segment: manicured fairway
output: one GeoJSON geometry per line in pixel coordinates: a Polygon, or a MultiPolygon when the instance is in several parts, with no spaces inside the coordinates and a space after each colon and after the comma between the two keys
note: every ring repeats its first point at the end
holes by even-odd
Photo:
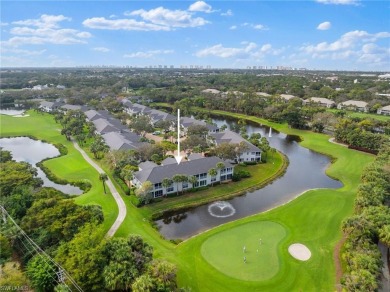
{"type": "Polygon", "coordinates": [[[280,243],[286,235],[286,231],[284,227],[274,222],[268,221],[259,221],[244,224],[216,234],[210,237],[202,244],[201,251],[203,257],[215,268],[221,272],[233,278],[249,281],[257,281],[266,280],[276,275],[280,267],[280,255],[278,251],[280,247],[280,243]],[[224,243],[222,248],[221,243],[224,243]],[[244,256],[246,260],[244,263],[244,256]]]}

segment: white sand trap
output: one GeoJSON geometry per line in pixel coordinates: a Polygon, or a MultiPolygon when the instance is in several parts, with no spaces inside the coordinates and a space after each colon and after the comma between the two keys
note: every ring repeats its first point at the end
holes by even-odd
{"type": "Polygon", "coordinates": [[[290,245],[288,249],[289,253],[295,258],[302,261],[306,261],[310,259],[311,255],[311,251],[304,245],[299,243],[295,243],[291,245],[290,245]]]}
{"type": "Polygon", "coordinates": [[[15,115],[12,117],[19,117],[17,118],[23,117],[27,117],[30,115],[26,114],[28,115],[15,115]]]}

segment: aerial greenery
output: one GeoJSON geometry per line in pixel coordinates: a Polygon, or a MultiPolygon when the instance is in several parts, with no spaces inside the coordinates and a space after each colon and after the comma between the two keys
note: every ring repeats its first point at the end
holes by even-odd
{"type": "MultiPolygon", "coordinates": [[[[331,176],[340,179],[344,185],[340,190],[314,190],[307,192],[292,202],[268,212],[235,221],[213,229],[190,239],[176,246],[161,238],[157,231],[152,228],[147,220],[151,214],[150,210],[135,208],[124,195],[128,215],[115,236],[126,238],[131,234],[140,234],[149,245],[153,246],[155,256],[169,261],[177,266],[177,278],[179,287],[190,287],[192,291],[290,291],[298,288],[309,292],[320,288],[326,291],[334,290],[334,277],[335,269],[332,255],[334,247],[340,238],[341,221],[352,212],[352,205],[362,169],[373,160],[373,156],[330,143],[326,135],[288,128],[285,124],[270,123],[265,120],[244,115],[217,111],[215,113],[266,124],[286,133],[301,136],[303,140],[302,145],[334,157],[334,162],[327,172],[331,176]],[[201,247],[208,238],[223,231],[229,232],[233,228],[249,222],[260,222],[271,221],[284,226],[288,236],[280,243],[278,251],[280,263],[280,271],[273,277],[264,281],[243,281],[232,278],[210,265],[201,253],[201,247]],[[286,252],[289,244],[303,241],[314,254],[307,263],[297,262],[286,252]]],[[[79,168],[83,163],[80,155],[75,159],[77,154],[71,144],[61,137],[49,115],[38,115],[30,112],[31,116],[22,121],[9,117],[1,116],[2,132],[6,129],[7,135],[16,135],[29,131],[37,137],[55,143],[62,142],[69,150],[69,154],[46,162],[52,162],[49,167],[61,177],[77,176],[81,173],[75,171],[75,164],[79,168]],[[54,162],[60,158],[62,169],[54,162]],[[37,131],[37,125],[42,125],[37,131]],[[72,168],[72,172],[66,168],[72,168]]],[[[91,191],[75,199],[78,204],[89,204],[93,203],[101,205],[105,217],[104,226],[110,226],[114,220],[107,222],[107,216],[111,215],[114,219],[117,213],[109,211],[108,204],[111,196],[103,195],[103,188],[96,172],[88,176],[88,172],[81,172],[93,180],[91,191]],[[100,188],[100,193],[92,193],[96,188],[100,188]],[[99,200],[99,194],[103,199],[99,200]]],[[[135,289],[142,279],[151,286],[150,275],[146,275],[140,280],[133,283],[135,289]]],[[[216,185],[211,190],[220,186],[216,185]]]]}

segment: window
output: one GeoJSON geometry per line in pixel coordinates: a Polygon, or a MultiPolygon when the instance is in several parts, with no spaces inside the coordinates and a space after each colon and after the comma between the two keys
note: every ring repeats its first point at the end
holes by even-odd
{"type": "Polygon", "coordinates": [[[216,177],[212,177],[211,180],[211,182],[215,182],[216,181],[216,177]]]}
{"type": "Polygon", "coordinates": [[[163,191],[161,190],[157,190],[159,191],[155,191],[154,194],[154,198],[161,197],[163,195],[163,191]]]}
{"type": "Polygon", "coordinates": [[[260,152],[256,152],[256,156],[260,156],[260,152]]]}
{"type": "Polygon", "coordinates": [[[232,168],[230,167],[228,168],[226,168],[226,172],[232,172],[232,168]]]}
{"type": "Polygon", "coordinates": [[[199,179],[203,179],[207,178],[207,173],[203,173],[199,175],[199,179]]]}
{"type": "Polygon", "coordinates": [[[158,189],[162,188],[162,184],[161,183],[157,183],[155,184],[154,185],[154,189],[158,189]]]}
{"type": "Polygon", "coordinates": [[[203,180],[199,182],[199,185],[202,186],[206,186],[207,185],[207,181],[205,180],[203,180]]]}
{"type": "Polygon", "coordinates": [[[167,188],[167,192],[173,192],[174,188],[175,187],[171,186],[167,188]]]}
{"type": "Polygon", "coordinates": [[[193,187],[196,188],[194,187],[199,187],[199,182],[195,182],[197,183],[194,183],[193,187]]]}
{"type": "Polygon", "coordinates": [[[255,159],[253,158],[251,158],[251,161],[255,161],[255,159]]]}
{"type": "Polygon", "coordinates": [[[251,155],[255,155],[255,152],[251,152],[251,155]]]}
{"type": "Polygon", "coordinates": [[[226,175],[222,175],[224,176],[221,176],[221,181],[225,181],[226,179],[226,175]]]}
{"type": "Polygon", "coordinates": [[[227,177],[227,179],[232,179],[232,174],[228,174],[227,177]]]}
{"type": "Polygon", "coordinates": [[[226,168],[222,169],[221,169],[220,173],[222,174],[226,173],[226,168]]]}
{"type": "Polygon", "coordinates": [[[183,181],[182,186],[183,189],[188,188],[188,182],[184,182],[183,181]]]}

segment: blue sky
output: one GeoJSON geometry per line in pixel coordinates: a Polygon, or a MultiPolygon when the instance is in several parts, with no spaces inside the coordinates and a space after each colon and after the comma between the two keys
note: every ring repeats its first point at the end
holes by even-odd
{"type": "Polygon", "coordinates": [[[245,68],[249,66],[288,66],[307,69],[385,71],[390,71],[390,1],[332,0],[290,1],[17,1],[1,1],[1,67],[21,67],[28,66],[49,67],[99,65],[137,66],[164,65],[178,67],[182,65],[210,66],[220,68],[245,68]]]}

